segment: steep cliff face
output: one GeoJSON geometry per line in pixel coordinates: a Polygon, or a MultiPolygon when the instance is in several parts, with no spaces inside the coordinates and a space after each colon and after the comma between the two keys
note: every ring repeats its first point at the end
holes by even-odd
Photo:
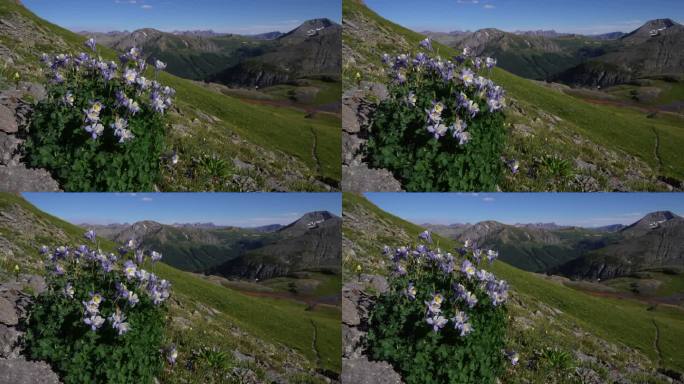
{"type": "Polygon", "coordinates": [[[252,279],[266,279],[279,276],[284,276],[296,271],[307,270],[323,270],[338,273],[341,268],[341,219],[327,212],[314,212],[306,215],[297,221],[281,229],[277,233],[279,239],[267,245],[247,252],[243,255],[213,269],[208,273],[252,279]]]}
{"type": "Polygon", "coordinates": [[[314,19],[306,22],[299,27],[273,41],[273,46],[262,54],[243,61],[236,65],[228,67],[209,78],[209,80],[229,85],[266,87],[277,84],[289,82],[304,77],[327,77],[339,81],[341,68],[341,26],[327,19],[314,19]]]}
{"type": "Polygon", "coordinates": [[[644,269],[659,268],[665,268],[680,269],[684,268],[684,218],[667,211],[650,213],[635,223],[619,231],[620,239],[565,264],[552,271],[572,278],[583,279],[607,279],[629,275],[644,269]]]}

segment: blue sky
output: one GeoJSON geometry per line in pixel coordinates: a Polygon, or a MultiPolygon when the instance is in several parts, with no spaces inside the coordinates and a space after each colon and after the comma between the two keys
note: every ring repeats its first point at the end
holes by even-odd
{"type": "Polygon", "coordinates": [[[419,1],[399,0],[365,0],[368,6],[385,18],[417,31],[429,30],[433,31],[474,30],[491,27],[509,31],[521,30],[554,29],[559,32],[594,34],[618,31],[630,32],[649,20],[659,18],[671,18],[680,22],[684,21],[684,0],[423,0],[419,1]]]}
{"type": "Polygon", "coordinates": [[[523,223],[554,222],[558,224],[591,227],[613,224],[630,224],[638,220],[648,213],[660,210],[669,210],[684,217],[684,193],[488,193],[472,194],[462,193],[365,193],[367,198],[384,210],[417,224],[429,223],[436,224],[473,223],[485,220],[494,220],[508,224],[523,223]]]}
{"type": "Polygon", "coordinates": [[[42,210],[74,224],[87,223],[91,224],[130,223],[142,220],[151,220],[167,224],[180,223],[211,222],[216,224],[249,227],[273,224],[289,224],[308,212],[322,210],[326,210],[341,216],[341,195],[337,193],[132,193],[22,193],[25,198],[42,210]]]}
{"type": "Polygon", "coordinates": [[[341,0],[89,0],[23,0],[24,5],[44,19],[74,31],[84,30],[102,32],[117,30],[132,30],[148,27],[165,31],[182,30],[200,30],[212,29],[218,32],[227,32],[241,34],[250,34],[274,31],[287,32],[309,19],[326,17],[337,22],[341,21],[341,0]]]}

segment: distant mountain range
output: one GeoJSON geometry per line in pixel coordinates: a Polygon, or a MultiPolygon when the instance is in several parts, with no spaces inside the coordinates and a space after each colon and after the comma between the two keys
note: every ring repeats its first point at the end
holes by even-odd
{"type": "Polygon", "coordinates": [[[131,224],[91,225],[83,226],[93,229],[101,236],[120,243],[135,239],[143,248],[159,250],[164,256],[164,260],[167,264],[186,271],[232,277],[265,279],[307,270],[319,270],[337,273],[340,269],[341,237],[340,233],[341,219],[328,212],[312,212],[306,214],[296,221],[286,226],[276,224],[252,228],[242,228],[226,226],[217,226],[211,223],[176,224],[166,225],[151,221],[142,221],[131,224]]]}
{"type": "Polygon", "coordinates": [[[425,227],[439,234],[459,241],[472,240],[482,247],[498,249],[502,260],[519,268],[535,272],[544,272],[563,275],[575,279],[607,279],[631,274],[647,268],[684,268],[684,219],[670,212],[665,211],[651,213],[629,226],[617,224],[595,228],[586,228],[559,226],[555,224],[524,224],[508,225],[493,221],[486,221],[475,224],[437,225],[429,225],[425,227]]]}
{"type": "Polygon", "coordinates": [[[341,59],[341,26],[327,19],[316,19],[307,21],[288,33],[274,32],[252,35],[221,34],[210,31],[176,31],[170,33],[148,28],[132,31],[101,33],[80,32],[86,36],[93,36],[102,44],[119,51],[124,51],[134,47],[141,48],[144,56],[151,62],[158,59],[166,63],[169,72],[178,76],[194,80],[211,81],[233,86],[258,86],[262,87],[295,81],[301,78],[322,78],[338,81],[340,77],[341,59]]]}
{"type": "Polygon", "coordinates": [[[472,32],[428,33],[432,38],[457,49],[468,47],[472,49],[475,54],[496,57],[501,67],[520,76],[533,79],[554,81],[576,86],[607,86],[624,83],[643,77],[664,76],[680,76],[684,71],[684,26],[670,19],[655,19],[647,22],[639,28],[629,33],[615,32],[597,35],[582,35],[560,33],[550,30],[505,32],[491,27],[472,32]]]}

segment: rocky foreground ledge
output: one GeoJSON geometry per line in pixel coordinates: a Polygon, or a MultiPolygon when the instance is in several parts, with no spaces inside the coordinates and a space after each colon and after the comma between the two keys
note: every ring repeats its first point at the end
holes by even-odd
{"type": "Polygon", "coordinates": [[[343,348],[343,362],[341,380],[341,384],[398,384],[402,383],[401,377],[388,362],[370,361],[365,349],[364,339],[368,329],[368,317],[376,295],[387,292],[389,288],[386,278],[376,275],[361,275],[356,281],[345,283],[342,289],[342,326],[343,348]]]}
{"type": "Polygon", "coordinates": [[[45,281],[42,277],[35,275],[22,275],[15,279],[0,283],[0,384],[56,384],[60,383],[58,376],[47,363],[39,361],[29,361],[22,353],[22,347],[20,340],[24,332],[21,322],[27,315],[28,308],[32,301],[32,296],[39,294],[47,289],[45,281]]]}
{"type": "Polygon", "coordinates": [[[343,174],[342,187],[343,191],[352,192],[378,191],[387,192],[394,192],[402,190],[400,182],[394,178],[391,172],[385,169],[372,169],[365,161],[362,150],[368,139],[371,126],[371,115],[378,102],[388,99],[389,94],[385,85],[379,83],[361,82],[359,87],[344,92],[342,100],[342,115],[343,119],[342,142],[343,161],[342,170],[343,174]]]}
{"type": "Polygon", "coordinates": [[[29,191],[44,192],[59,191],[59,185],[46,170],[28,168],[23,162],[20,147],[27,135],[30,124],[30,117],[32,110],[31,104],[26,100],[40,101],[46,97],[45,87],[35,83],[21,82],[18,87],[0,91],[0,192],[14,192],[29,191]]]}

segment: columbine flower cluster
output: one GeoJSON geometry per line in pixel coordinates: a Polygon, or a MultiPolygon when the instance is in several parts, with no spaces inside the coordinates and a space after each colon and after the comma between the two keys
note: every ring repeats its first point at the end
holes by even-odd
{"type": "Polygon", "coordinates": [[[425,113],[425,130],[437,140],[448,135],[452,136],[460,145],[464,145],[472,138],[467,130],[468,124],[482,114],[498,112],[505,107],[504,89],[479,74],[485,70],[490,71],[496,64],[496,60],[490,57],[484,58],[472,56],[468,48],[464,49],[462,54],[450,60],[445,60],[438,56],[432,57],[428,54],[434,50],[430,39],[424,39],[419,46],[427,52],[419,52],[413,56],[404,53],[394,57],[384,54],[383,59],[395,84],[407,88],[406,104],[412,108],[421,108],[425,113]],[[422,86],[429,81],[440,81],[450,90],[448,95],[440,95],[438,100],[421,100],[418,95],[422,86]]]}
{"type": "Polygon", "coordinates": [[[144,75],[147,64],[139,49],[134,47],[119,58],[119,63],[112,61],[105,61],[97,55],[96,39],[89,38],[84,45],[92,51],[92,55],[84,52],[77,55],[61,54],[50,56],[43,54],[41,58],[43,62],[49,69],[49,74],[52,84],[64,84],[68,89],[60,101],[66,108],[73,108],[77,105],[83,105],[84,123],[83,128],[95,141],[103,135],[106,127],[111,128],[113,134],[121,144],[136,137],[129,127],[129,120],[144,109],[162,114],[173,105],[172,99],[175,94],[175,90],[156,81],[157,73],[166,68],[166,64],[158,60],[155,61],[154,72],[155,80],[149,80],[144,75]],[[113,92],[116,96],[116,101],[111,105],[104,105],[102,100],[78,100],[74,94],[81,86],[85,80],[94,80],[102,83],[109,93],[113,92]],[[109,115],[103,116],[102,111],[111,111],[109,115]]]}
{"type": "Polygon", "coordinates": [[[508,284],[503,280],[497,280],[494,274],[480,267],[484,262],[493,263],[498,257],[498,251],[480,249],[471,241],[466,241],[463,247],[456,249],[454,253],[444,252],[438,248],[431,249],[432,235],[426,231],[419,235],[420,243],[414,248],[403,246],[395,249],[385,246],[383,253],[392,260],[394,275],[409,279],[403,293],[409,301],[418,302],[419,297],[425,298],[422,302],[424,306],[425,322],[434,332],[439,332],[450,323],[460,336],[464,337],[474,331],[469,312],[480,306],[498,307],[504,304],[508,297],[508,284]],[[428,279],[434,279],[436,274],[439,281],[448,282],[447,292],[421,291],[417,287],[431,284],[420,284],[428,279]]]}
{"type": "Polygon", "coordinates": [[[51,249],[46,246],[40,248],[41,254],[45,255],[47,269],[63,286],[60,291],[69,300],[80,300],[82,307],[83,323],[93,331],[97,331],[103,327],[108,319],[113,330],[120,336],[128,332],[131,328],[126,311],[132,311],[140,301],[142,294],[157,307],[169,298],[171,285],[167,280],[161,279],[156,275],[143,269],[147,258],[153,263],[158,262],[163,256],[154,250],[148,254],[135,246],[136,242],[131,240],[124,246],[119,248],[118,253],[105,253],[93,246],[96,242],[96,233],[90,229],[83,235],[92,245],[84,244],[74,248],[65,246],[61,246],[51,249]],[[80,279],[85,274],[91,274],[96,280],[112,283],[116,291],[109,294],[91,290],[87,292],[79,287],[80,279]],[[135,261],[127,257],[131,252],[135,261]],[[102,303],[111,303],[103,308],[102,303]]]}

